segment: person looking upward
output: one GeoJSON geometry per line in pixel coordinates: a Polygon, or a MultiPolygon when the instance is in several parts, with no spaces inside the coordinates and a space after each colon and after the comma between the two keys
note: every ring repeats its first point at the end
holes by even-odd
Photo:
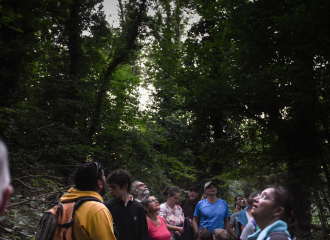
{"type": "Polygon", "coordinates": [[[235,207],[234,212],[238,212],[242,210],[241,201],[243,200],[243,196],[241,195],[237,195],[236,197],[235,195],[234,201],[235,207]]]}
{"type": "Polygon", "coordinates": [[[165,220],[161,217],[156,214],[160,210],[160,206],[158,200],[153,196],[149,196],[148,194],[141,202],[146,212],[147,219],[149,231],[149,240],[169,240],[171,239],[171,235],[168,229],[167,228],[165,220]]]}
{"type": "Polygon", "coordinates": [[[253,217],[251,213],[253,201],[254,201],[254,197],[258,195],[258,192],[253,192],[249,195],[248,202],[249,205],[242,210],[237,216],[238,216],[238,221],[241,225],[241,232],[242,232],[247,224],[253,220],[253,217]]]}
{"type": "Polygon", "coordinates": [[[207,199],[199,201],[196,207],[193,220],[193,228],[196,235],[198,230],[204,227],[208,229],[211,233],[217,228],[226,229],[228,232],[229,226],[229,222],[230,214],[228,204],[224,200],[217,198],[217,187],[215,182],[209,181],[204,186],[204,192],[207,196],[207,199]]]}
{"type": "Polygon", "coordinates": [[[147,186],[142,182],[138,180],[137,180],[133,182],[131,190],[132,194],[133,197],[135,201],[141,202],[144,197],[148,195],[149,195],[149,190],[147,186]]]}
{"type": "Polygon", "coordinates": [[[112,217],[108,209],[104,206],[102,197],[106,192],[106,182],[102,165],[95,162],[91,162],[80,165],[77,169],[74,175],[74,183],[75,187],[68,190],[67,194],[63,195],[60,200],[61,203],[72,202],[76,201],[80,198],[87,197],[92,197],[100,201],[87,201],[82,204],[75,213],[74,218],[73,233],[74,239],[85,240],[115,240],[112,217]]]}
{"type": "Polygon", "coordinates": [[[264,239],[269,240],[292,240],[295,236],[296,222],[293,210],[293,203],[290,194],[287,190],[280,186],[278,187],[273,186],[264,190],[261,194],[254,198],[254,201],[251,213],[255,220],[257,225],[261,229],[249,236],[248,235],[248,240],[260,240],[264,239]]]}

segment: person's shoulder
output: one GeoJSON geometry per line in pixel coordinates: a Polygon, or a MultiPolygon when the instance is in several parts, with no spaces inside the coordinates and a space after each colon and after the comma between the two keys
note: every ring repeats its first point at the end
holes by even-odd
{"type": "Polygon", "coordinates": [[[116,199],[112,199],[105,201],[104,204],[107,208],[108,207],[116,205],[117,202],[116,199]]]}
{"type": "Polygon", "coordinates": [[[129,202],[129,206],[130,205],[135,208],[140,208],[144,209],[144,208],[141,202],[135,201],[134,200],[130,200],[129,202]]]}

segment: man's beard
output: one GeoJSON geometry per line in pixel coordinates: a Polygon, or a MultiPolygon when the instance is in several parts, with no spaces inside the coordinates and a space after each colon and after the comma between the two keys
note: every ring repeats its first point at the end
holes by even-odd
{"type": "Polygon", "coordinates": [[[105,193],[106,195],[107,190],[106,183],[105,181],[102,181],[102,188],[100,192],[100,194],[102,197],[105,193]]]}
{"type": "Polygon", "coordinates": [[[148,188],[146,188],[142,190],[138,190],[138,196],[139,198],[143,198],[148,195],[149,195],[149,191],[148,188]]]}

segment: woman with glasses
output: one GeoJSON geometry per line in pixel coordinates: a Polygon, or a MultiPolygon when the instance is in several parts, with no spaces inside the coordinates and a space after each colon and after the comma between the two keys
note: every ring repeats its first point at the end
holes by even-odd
{"type": "Polygon", "coordinates": [[[253,206],[251,212],[260,230],[253,234],[248,236],[248,240],[290,240],[295,237],[295,229],[296,223],[293,211],[293,204],[289,192],[282,187],[271,187],[266,189],[260,194],[254,198],[253,206]]]}
{"type": "Polygon", "coordinates": [[[183,233],[183,228],[185,217],[184,219],[184,214],[181,207],[178,204],[179,200],[181,196],[181,190],[176,186],[168,187],[167,185],[163,191],[163,195],[167,197],[167,201],[164,203],[160,205],[160,209],[158,213],[159,216],[163,217],[166,223],[167,227],[171,234],[171,240],[181,239],[181,233],[183,233]]]}
{"type": "Polygon", "coordinates": [[[144,207],[146,214],[149,231],[149,240],[169,240],[171,239],[171,235],[167,228],[165,221],[162,217],[158,216],[157,213],[160,208],[160,206],[158,200],[153,196],[146,195],[141,202],[144,207]]]}

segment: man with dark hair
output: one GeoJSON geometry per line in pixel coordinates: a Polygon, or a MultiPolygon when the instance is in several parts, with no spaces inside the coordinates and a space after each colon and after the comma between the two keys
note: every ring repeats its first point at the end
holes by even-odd
{"type": "Polygon", "coordinates": [[[238,215],[242,209],[241,206],[243,205],[241,205],[243,198],[244,197],[240,195],[236,195],[238,196],[235,196],[234,201],[236,208],[234,209],[234,213],[231,215],[229,225],[229,231],[234,238],[235,239],[239,239],[239,237],[241,233],[240,225],[238,221],[238,215]]]}
{"type": "Polygon", "coordinates": [[[197,204],[199,200],[198,197],[198,188],[195,186],[190,186],[189,190],[188,191],[188,198],[184,199],[181,200],[180,205],[183,211],[185,217],[188,217],[192,222],[194,212],[197,204]]]}
{"type": "Polygon", "coordinates": [[[1,216],[4,212],[7,204],[13,191],[13,187],[10,184],[10,176],[8,164],[7,153],[7,149],[5,145],[1,140],[0,142],[0,214],[1,216]]]}
{"type": "Polygon", "coordinates": [[[96,199],[96,201],[87,201],[82,204],[75,213],[73,229],[73,234],[75,239],[84,240],[116,240],[113,229],[113,220],[109,211],[103,203],[102,195],[106,194],[106,181],[102,165],[95,162],[90,162],[79,166],[74,175],[74,180],[75,188],[69,189],[67,194],[63,195],[59,202],[63,203],[77,201],[77,199],[85,197],[92,197],[96,199]]]}
{"type": "Polygon", "coordinates": [[[243,196],[241,195],[236,195],[234,199],[234,201],[235,207],[234,212],[238,212],[242,210],[241,205],[241,200],[243,200],[243,196]]]}
{"type": "Polygon", "coordinates": [[[110,173],[107,179],[107,182],[110,188],[110,191],[114,199],[105,202],[106,206],[112,214],[115,226],[118,231],[117,240],[148,240],[148,227],[145,212],[142,204],[136,201],[132,200],[129,194],[130,188],[131,190],[132,180],[130,175],[126,170],[119,169],[110,173]]]}
{"type": "Polygon", "coordinates": [[[133,196],[135,201],[141,202],[144,197],[148,195],[149,195],[149,190],[147,186],[142,182],[138,180],[134,181],[131,188],[132,196],[133,196]]]}
{"type": "Polygon", "coordinates": [[[195,235],[203,226],[212,232],[217,228],[224,229],[228,231],[229,227],[229,222],[230,214],[228,204],[224,200],[217,198],[217,186],[215,182],[209,181],[204,186],[204,192],[207,196],[207,198],[203,200],[198,202],[194,214],[193,223],[193,227],[195,235]],[[197,225],[200,224],[200,226],[197,225]]]}

